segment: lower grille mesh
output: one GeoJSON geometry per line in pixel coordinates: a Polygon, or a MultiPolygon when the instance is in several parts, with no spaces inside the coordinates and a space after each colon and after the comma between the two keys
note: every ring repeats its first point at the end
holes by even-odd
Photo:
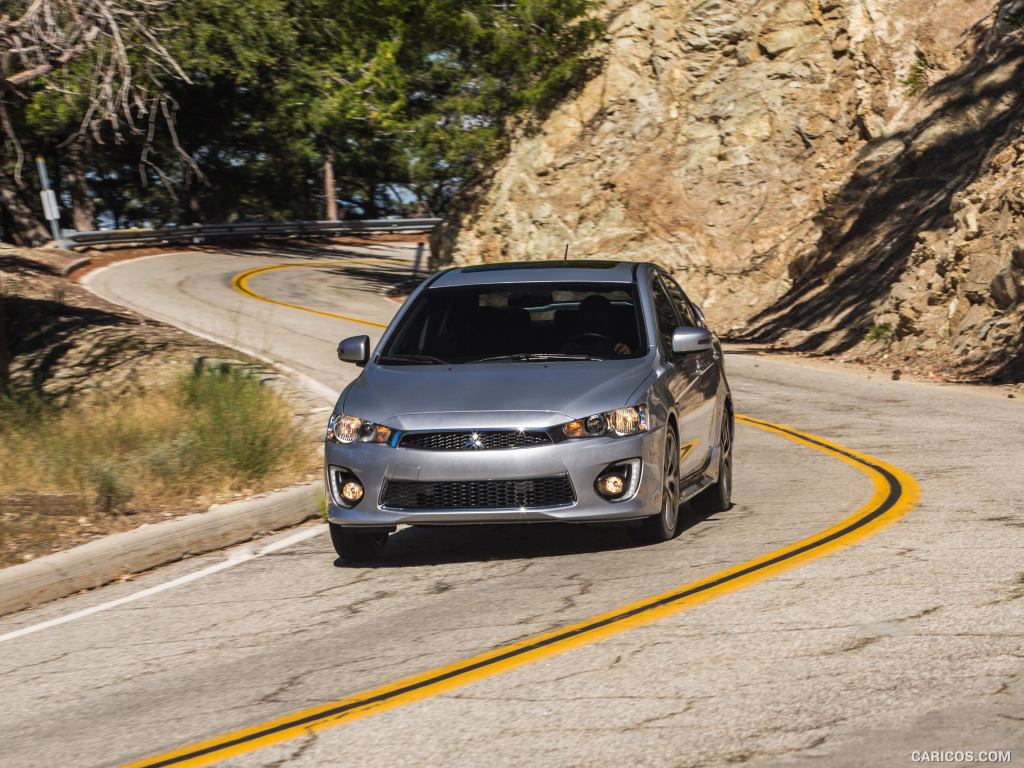
{"type": "Polygon", "coordinates": [[[520,480],[454,481],[427,482],[387,480],[382,493],[381,506],[394,509],[514,509],[571,505],[577,500],[570,480],[567,475],[520,480]]]}

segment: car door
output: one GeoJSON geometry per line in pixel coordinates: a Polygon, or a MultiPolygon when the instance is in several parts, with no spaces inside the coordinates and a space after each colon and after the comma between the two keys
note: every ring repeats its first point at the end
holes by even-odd
{"type": "Polygon", "coordinates": [[[697,368],[696,355],[686,355],[674,354],[671,349],[673,331],[683,323],[661,279],[654,274],[651,284],[651,293],[654,305],[661,354],[667,370],[666,385],[677,408],[680,452],[680,474],[684,479],[703,469],[704,454],[703,447],[708,439],[703,432],[702,409],[705,397],[700,385],[700,378],[697,368]]]}
{"type": "MultiPolygon", "coordinates": [[[[688,362],[692,364],[694,375],[698,378],[697,387],[701,393],[701,403],[697,406],[698,412],[694,418],[699,435],[700,457],[702,461],[707,459],[717,437],[717,394],[720,384],[721,375],[720,354],[716,343],[708,350],[688,355],[688,362]]],[[[681,325],[704,328],[705,326],[682,289],[675,280],[665,273],[659,275],[680,317],[681,325]]]]}

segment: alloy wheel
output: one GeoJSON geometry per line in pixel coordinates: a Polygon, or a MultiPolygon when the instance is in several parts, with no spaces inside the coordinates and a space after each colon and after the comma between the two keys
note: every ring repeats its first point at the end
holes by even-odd
{"type": "Polygon", "coordinates": [[[727,411],[723,421],[721,440],[721,454],[719,476],[722,497],[727,503],[731,498],[733,432],[733,421],[727,411]]]}
{"type": "Polygon", "coordinates": [[[669,430],[666,440],[664,466],[664,483],[662,516],[664,526],[667,531],[675,531],[678,523],[679,507],[679,456],[675,434],[669,430]]]}

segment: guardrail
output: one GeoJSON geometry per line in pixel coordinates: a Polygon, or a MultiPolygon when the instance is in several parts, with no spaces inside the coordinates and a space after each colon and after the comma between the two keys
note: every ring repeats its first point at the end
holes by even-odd
{"type": "Polygon", "coordinates": [[[202,224],[146,229],[103,230],[99,231],[66,233],[60,244],[65,247],[94,245],[163,242],[202,242],[208,239],[221,238],[257,238],[267,236],[287,237],[338,234],[360,232],[428,232],[441,222],[441,218],[397,219],[279,222],[250,222],[227,224],[202,224]]]}

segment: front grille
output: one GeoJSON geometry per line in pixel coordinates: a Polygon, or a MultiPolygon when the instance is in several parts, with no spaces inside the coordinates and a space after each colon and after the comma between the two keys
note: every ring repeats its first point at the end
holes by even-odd
{"type": "Polygon", "coordinates": [[[380,506],[393,509],[511,509],[562,506],[572,505],[577,500],[568,475],[520,480],[456,481],[431,482],[387,480],[382,491],[380,506]]]}
{"type": "Polygon", "coordinates": [[[417,432],[402,435],[398,447],[425,450],[457,451],[464,450],[494,450],[518,448],[549,444],[553,442],[546,431],[496,430],[478,430],[472,431],[417,432]]]}

